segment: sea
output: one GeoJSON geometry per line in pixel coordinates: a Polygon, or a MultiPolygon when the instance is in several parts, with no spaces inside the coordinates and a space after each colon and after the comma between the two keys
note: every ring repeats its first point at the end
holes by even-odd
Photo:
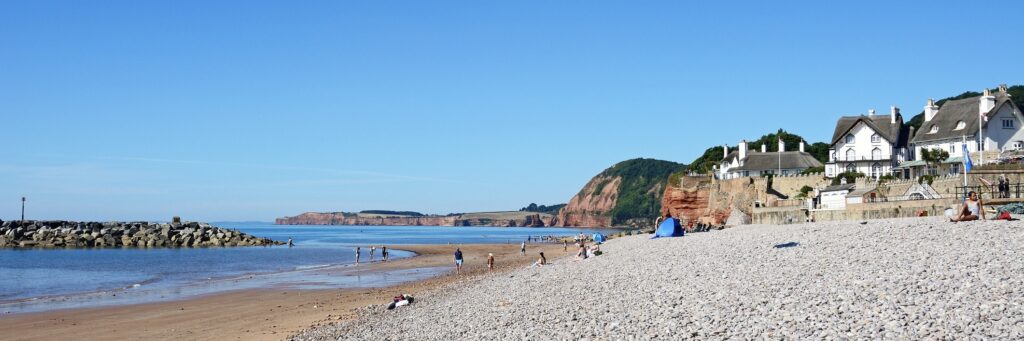
{"type": "Polygon", "coordinates": [[[377,246],[375,260],[380,260],[380,246],[387,246],[392,260],[416,256],[412,252],[400,250],[402,245],[421,244],[445,244],[518,243],[543,236],[570,236],[582,233],[611,233],[616,231],[561,228],[394,226],[330,226],[278,225],[256,222],[218,222],[211,225],[239,230],[253,235],[282,241],[293,240],[294,246],[207,248],[27,249],[0,249],[0,315],[61,309],[142,303],[179,299],[231,290],[268,288],[315,289],[379,287],[437,276],[450,268],[424,268],[387,271],[359,271],[355,261],[355,247],[361,247],[361,261],[364,265],[370,258],[370,246],[377,246]]]}

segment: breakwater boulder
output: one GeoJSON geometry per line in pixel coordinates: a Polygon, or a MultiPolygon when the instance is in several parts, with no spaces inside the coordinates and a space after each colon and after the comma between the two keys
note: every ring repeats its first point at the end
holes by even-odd
{"type": "Polygon", "coordinates": [[[146,248],[169,247],[217,247],[282,245],[282,242],[250,235],[236,230],[221,228],[198,222],[171,223],[127,222],[22,221],[0,221],[0,248],[88,248],[92,247],[107,248],[129,247],[146,248]]]}

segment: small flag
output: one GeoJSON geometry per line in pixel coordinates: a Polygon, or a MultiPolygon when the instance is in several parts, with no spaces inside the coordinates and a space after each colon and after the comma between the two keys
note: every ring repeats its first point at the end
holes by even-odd
{"type": "Polygon", "coordinates": [[[970,172],[973,167],[973,166],[966,143],[962,144],[962,145],[964,157],[963,159],[965,170],[965,172],[970,172]]]}

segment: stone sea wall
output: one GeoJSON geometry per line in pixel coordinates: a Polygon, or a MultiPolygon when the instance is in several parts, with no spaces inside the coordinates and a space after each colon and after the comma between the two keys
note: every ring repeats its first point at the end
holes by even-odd
{"type": "Polygon", "coordinates": [[[167,247],[206,247],[283,245],[280,241],[257,237],[234,230],[215,227],[205,223],[191,222],[179,223],[117,222],[28,221],[0,221],[0,248],[20,247],[25,248],[99,248],[136,247],[140,248],[167,247]]]}

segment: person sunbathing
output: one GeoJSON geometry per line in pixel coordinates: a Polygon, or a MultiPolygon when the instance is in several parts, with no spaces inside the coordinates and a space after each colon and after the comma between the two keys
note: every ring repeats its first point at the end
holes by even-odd
{"type": "Polygon", "coordinates": [[[535,266],[542,267],[547,264],[546,262],[546,258],[543,252],[541,252],[539,253],[540,257],[533,265],[535,266]]]}
{"type": "Polygon", "coordinates": [[[968,194],[968,198],[963,205],[958,216],[950,219],[951,222],[972,221],[980,219],[984,220],[986,219],[984,210],[983,203],[976,192],[970,191],[968,194]]]}

